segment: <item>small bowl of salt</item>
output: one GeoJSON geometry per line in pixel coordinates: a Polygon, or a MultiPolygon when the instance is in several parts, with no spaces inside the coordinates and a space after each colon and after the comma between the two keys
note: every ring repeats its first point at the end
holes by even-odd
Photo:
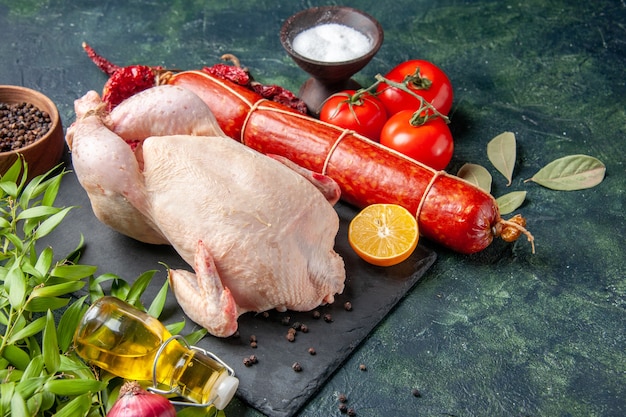
{"type": "Polygon", "coordinates": [[[345,89],[357,89],[361,86],[350,77],[367,65],[378,51],[382,44],[384,36],[383,30],[379,22],[371,16],[355,8],[340,6],[325,6],[306,9],[288,18],[281,27],[280,39],[284,48],[297,65],[312,76],[301,87],[298,95],[306,103],[312,115],[318,115],[322,104],[332,94],[345,89]]]}

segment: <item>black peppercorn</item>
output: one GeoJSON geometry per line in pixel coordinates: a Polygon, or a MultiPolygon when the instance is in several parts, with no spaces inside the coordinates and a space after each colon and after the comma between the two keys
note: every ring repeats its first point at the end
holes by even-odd
{"type": "Polygon", "coordinates": [[[23,103],[0,103],[0,152],[6,152],[22,148],[33,143],[48,133],[52,124],[50,116],[33,105],[29,103],[21,102],[23,103]]]}

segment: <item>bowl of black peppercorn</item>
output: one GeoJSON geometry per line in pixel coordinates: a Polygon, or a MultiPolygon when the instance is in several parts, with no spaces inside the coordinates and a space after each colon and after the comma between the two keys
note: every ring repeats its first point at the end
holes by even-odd
{"type": "Polygon", "coordinates": [[[20,155],[26,163],[28,180],[48,172],[58,164],[63,154],[65,145],[62,123],[56,106],[52,100],[40,92],[26,87],[7,85],[0,85],[0,175],[4,175],[20,155]]]}

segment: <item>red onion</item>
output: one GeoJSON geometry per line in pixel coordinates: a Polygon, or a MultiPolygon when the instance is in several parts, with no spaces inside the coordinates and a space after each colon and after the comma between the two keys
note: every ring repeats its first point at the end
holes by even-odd
{"type": "Polygon", "coordinates": [[[176,410],[169,400],[162,396],[157,394],[150,393],[142,388],[136,381],[128,381],[121,387],[118,398],[106,417],[176,417],[176,410]]]}

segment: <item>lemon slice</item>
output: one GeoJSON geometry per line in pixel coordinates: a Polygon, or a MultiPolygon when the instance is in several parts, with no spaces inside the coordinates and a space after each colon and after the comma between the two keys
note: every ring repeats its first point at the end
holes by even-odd
{"type": "Polygon", "coordinates": [[[416,248],[419,238],[418,224],[414,216],[402,206],[394,204],[373,204],[365,208],[354,217],[349,226],[348,235],[348,240],[352,248],[361,258],[370,263],[379,266],[390,266],[400,263],[409,257],[416,248]]]}

